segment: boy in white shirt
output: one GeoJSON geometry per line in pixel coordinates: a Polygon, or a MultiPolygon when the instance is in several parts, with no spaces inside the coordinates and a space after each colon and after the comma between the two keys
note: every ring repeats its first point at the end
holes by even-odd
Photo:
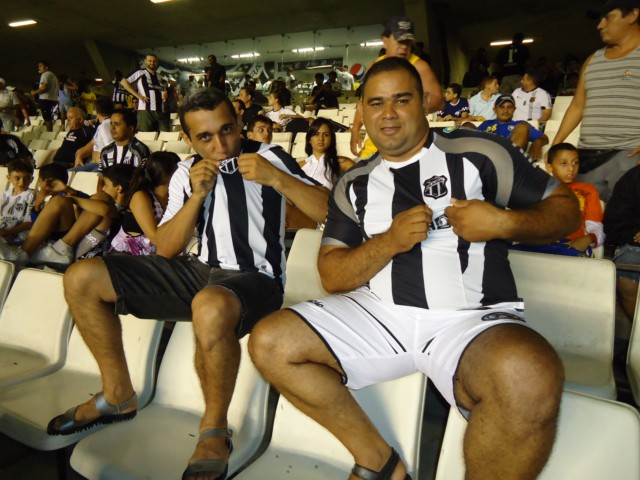
{"type": "Polygon", "coordinates": [[[7,164],[8,170],[8,179],[12,187],[0,195],[0,237],[6,242],[13,244],[21,244],[25,239],[32,224],[31,216],[35,195],[35,191],[28,187],[33,179],[33,167],[28,163],[19,159],[15,159],[7,164]]]}

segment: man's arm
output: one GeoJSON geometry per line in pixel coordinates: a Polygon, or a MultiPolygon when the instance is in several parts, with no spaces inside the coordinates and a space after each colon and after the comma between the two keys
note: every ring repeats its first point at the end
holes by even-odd
{"type": "Polygon", "coordinates": [[[495,239],[499,239],[537,244],[542,244],[554,242],[574,232],[580,228],[581,220],[578,202],[576,197],[570,189],[561,183],[548,197],[529,208],[521,210],[504,210],[480,200],[460,200],[452,199],[452,206],[446,208],[445,213],[455,234],[470,242],[484,242],[495,239]]]}
{"type": "Polygon", "coordinates": [[[545,108],[543,109],[542,110],[541,117],[538,119],[539,123],[544,123],[549,120],[552,114],[552,108],[545,108]]]}
{"type": "Polygon", "coordinates": [[[239,155],[238,164],[239,170],[245,180],[252,181],[275,189],[314,221],[321,223],[325,221],[327,211],[329,192],[326,188],[306,184],[284,171],[277,168],[257,153],[247,153],[239,155]]]}
{"type": "Polygon", "coordinates": [[[84,164],[83,160],[92,156],[94,143],[93,139],[84,146],[80,148],[76,151],[75,156],[74,167],[85,165],[84,164]]]}
{"type": "Polygon", "coordinates": [[[414,66],[420,75],[424,92],[429,95],[428,104],[428,114],[442,110],[444,107],[444,100],[442,92],[442,88],[435,74],[427,62],[423,60],[418,60],[414,66]]]}
{"type": "Polygon", "coordinates": [[[30,92],[32,96],[38,95],[45,92],[48,88],[49,83],[45,81],[45,82],[42,83],[39,88],[30,92]]]}
{"type": "MultiPolygon", "coordinates": [[[[209,159],[202,159],[190,168],[189,176],[192,187],[192,193],[188,200],[181,205],[173,217],[158,227],[156,239],[157,254],[167,258],[171,258],[182,252],[193,235],[200,211],[209,193],[214,187],[218,171],[218,163],[209,159]]],[[[172,205],[182,201],[176,185],[170,185],[168,212],[172,207],[172,205]]]]}
{"type": "Polygon", "coordinates": [[[325,246],[320,249],[318,261],[318,267],[323,286],[329,293],[352,290],[365,284],[387,265],[395,255],[409,251],[416,244],[425,240],[432,218],[432,213],[427,205],[419,205],[397,214],[389,230],[372,238],[358,247],[325,246]]]}
{"type": "Polygon", "coordinates": [[[585,62],[582,68],[576,90],[570,105],[564,115],[561,123],[553,142],[553,145],[564,142],[565,140],[578,125],[581,122],[586,102],[586,87],[585,72],[587,67],[593,56],[592,54],[585,62]]]}
{"type": "Polygon", "coordinates": [[[542,148],[549,143],[548,137],[544,133],[542,136],[532,142],[529,151],[529,155],[536,161],[542,160],[542,148]]]}
{"type": "Polygon", "coordinates": [[[133,96],[144,102],[149,102],[149,98],[138,93],[128,81],[125,77],[120,82],[121,86],[128,92],[133,96]]]}

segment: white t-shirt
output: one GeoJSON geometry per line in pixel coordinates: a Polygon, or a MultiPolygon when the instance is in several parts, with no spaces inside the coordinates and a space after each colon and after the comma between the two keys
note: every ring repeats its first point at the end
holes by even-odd
{"type": "Polygon", "coordinates": [[[98,126],[95,133],[93,138],[94,142],[93,151],[101,152],[103,148],[110,144],[114,141],[111,135],[110,130],[110,120],[111,119],[107,118],[98,126]]]}
{"type": "Polygon", "coordinates": [[[42,93],[38,95],[40,99],[47,100],[58,101],[58,94],[59,88],[57,78],[51,71],[47,71],[42,73],[40,79],[40,86],[46,83],[48,88],[42,93]]]}
{"type": "Polygon", "coordinates": [[[516,109],[514,113],[513,120],[516,121],[539,120],[542,115],[543,109],[552,109],[552,102],[549,93],[538,87],[529,92],[525,92],[522,88],[517,88],[513,93],[516,109]]]}
{"type": "Polygon", "coordinates": [[[292,109],[282,108],[277,111],[273,111],[266,113],[266,116],[274,122],[284,126],[285,124],[289,122],[290,118],[282,119],[282,115],[296,115],[296,111],[295,113],[292,109]]]}
{"type": "MultiPolygon", "coordinates": [[[[0,196],[0,228],[5,229],[14,227],[25,222],[31,222],[31,212],[33,207],[35,196],[35,190],[28,189],[17,195],[12,195],[12,189],[10,186],[9,189],[3,192],[0,196]]],[[[28,231],[25,231],[11,237],[9,241],[16,242],[20,242],[27,238],[28,231]]]]}
{"type": "Polygon", "coordinates": [[[320,159],[316,159],[314,155],[312,154],[305,160],[305,164],[301,167],[304,172],[309,176],[330,190],[334,187],[328,178],[327,180],[326,174],[327,170],[324,160],[325,155],[322,155],[320,159]]]}

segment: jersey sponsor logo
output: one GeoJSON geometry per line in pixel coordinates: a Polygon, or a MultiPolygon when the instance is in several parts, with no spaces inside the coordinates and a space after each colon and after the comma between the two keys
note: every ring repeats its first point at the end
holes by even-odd
{"type": "Polygon", "coordinates": [[[219,167],[220,172],[226,174],[231,174],[235,173],[238,169],[238,159],[236,158],[231,158],[222,162],[219,167]]]}
{"type": "Polygon", "coordinates": [[[448,190],[446,185],[447,181],[447,177],[440,175],[434,176],[428,179],[423,183],[424,187],[424,196],[429,197],[436,199],[443,197],[448,194],[448,190]]]}
{"type": "Polygon", "coordinates": [[[485,315],[480,319],[483,321],[510,320],[520,321],[524,322],[523,318],[517,315],[506,312],[494,312],[485,315]]]}

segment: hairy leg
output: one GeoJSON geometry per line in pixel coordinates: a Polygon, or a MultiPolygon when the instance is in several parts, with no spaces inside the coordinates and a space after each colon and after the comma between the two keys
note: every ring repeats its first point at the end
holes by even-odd
{"type": "MultiPolygon", "coordinates": [[[[280,310],[261,320],[254,328],[250,337],[249,348],[254,363],[265,379],[277,388],[294,406],[326,428],[341,441],[354,457],[356,463],[373,471],[379,471],[390,457],[391,449],[341,381],[342,370],[321,339],[295,314],[286,310],[280,310]]],[[[393,480],[405,478],[406,469],[400,462],[394,471],[393,480]]]]}
{"type": "MultiPolygon", "coordinates": [[[[68,245],[74,247],[94,228],[102,232],[106,230],[110,224],[111,220],[86,211],[82,211],[77,220],[62,239],[63,242],[68,245]]],[[[106,200],[107,198],[107,194],[100,192],[90,197],[93,199],[106,200]]]]}
{"type": "Polygon", "coordinates": [[[471,411],[470,417],[464,440],[464,452],[467,469],[466,478],[470,480],[484,479],[519,480],[536,478],[548,460],[554,442],[563,383],[563,367],[555,351],[541,336],[524,326],[515,324],[496,326],[479,335],[469,346],[463,355],[458,368],[455,395],[459,405],[471,411]]]}

